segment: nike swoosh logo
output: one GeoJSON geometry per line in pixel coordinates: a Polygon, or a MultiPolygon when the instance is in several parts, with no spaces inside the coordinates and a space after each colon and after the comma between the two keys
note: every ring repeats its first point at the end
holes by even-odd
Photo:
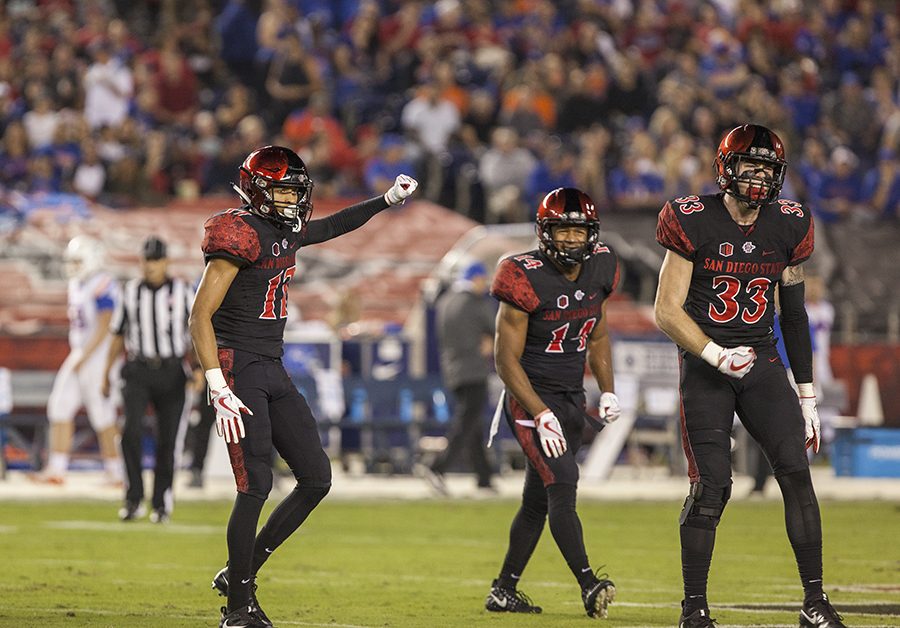
{"type": "Polygon", "coordinates": [[[774,357],[769,359],[769,362],[772,363],[776,362],[778,359],[778,357],[774,357]]]}
{"type": "Polygon", "coordinates": [[[734,371],[732,372],[737,372],[741,370],[748,365],[752,363],[753,359],[748,359],[747,361],[741,364],[733,364],[729,366],[730,370],[734,371]]]}
{"type": "Polygon", "coordinates": [[[223,409],[233,414],[238,414],[235,410],[229,406],[223,398],[217,398],[215,403],[223,409]]]}
{"type": "Polygon", "coordinates": [[[245,628],[249,626],[249,624],[243,623],[239,623],[235,624],[230,622],[229,620],[224,620],[226,621],[222,624],[222,628],[245,628]]]}
{"type": "Polygon", "coordinates": [[[595,299],[598,295],[598,293],[595,293],[588,296],[588,299],[591,300],[595,299]]]}
{"type": "Polygon", "coordinates": [[[253,578],[249,578],[247,579],[242,579],[241,582],[243,584],[248,584],[252,579],[253,578]]]}
{"type": "Polygon", "coordinates": [[[273,553],[274,550],[271,549],[267,547],[263,549],[265,552],[270,554],[273,553]]]}
{"type": "Polygon", "coordinates": [[[763,251],[762,254],[764,256],[771,255],[775,253],[775,251],[763,251]]]}
{"type": "Polygon", "coordinates": [[[496,604],[502,608],[506,608],[508,602],[506,598],[503,598],[502,600],[492,593],[491,597],[496,604]]]}

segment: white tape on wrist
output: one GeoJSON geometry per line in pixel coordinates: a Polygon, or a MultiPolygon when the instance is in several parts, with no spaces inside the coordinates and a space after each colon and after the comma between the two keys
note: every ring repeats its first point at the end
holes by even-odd
{"type": "Polygon", "coordinates": [[[721,346],[710,340],[701,352],[700,357],[709,364],[715,368],[718,368],[719,364],[719,358],[723,349],[721,346]]]}
{"type": "Polygon", "coordinates": [[[815,388],[813,383],[802,383],[798,385],[799,398],[816,398],[815,388]]]}
{"type": "Polygon", "coordinates": [[[222,372],[221,368],[213,368],[205,371],[205,375],[208,386],[211,391],[217,391],[227,387],[227,383],[222,372]]]}

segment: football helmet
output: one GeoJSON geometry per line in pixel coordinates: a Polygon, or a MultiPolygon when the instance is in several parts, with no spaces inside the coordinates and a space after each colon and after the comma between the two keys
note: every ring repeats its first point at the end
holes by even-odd
{"type": "Polygon", "coordinates": [[[70,240],[63,255],[64,271],[68,278],[83,280],[99,270],[103,264],[103,246],[97,239],[84,235],[77,235],[70,240]]]}
{"type": "Polygon", "coordinates": [[[253,212],[265,218],[290,227],[295,232],[301,231],[310,218],[313,208],[311,196],[313,185],[306,166],[302,159],[292,150],[279,146],[265,146],[254,151],[248,155],[239,169],[240,177],[239,185],[232,185],[253,212]],[[274,189],[279,189],[294,192],[297,196],[291,202],[275,201],[274,189]]]}
{"type": "Polygon", "coordinates": [[[537,209],[536,229],[540,250],[549,257],[565,267],[572,267],[588,259],[599,239],[600,226],[596,207],[592,199],[586,193],[574,188],[557,188],[546,195],[537,209]],[[576,248],[560,248],[553,238],[553,228],[558,226],[573,226],[586,227],[588,231],[587,241],[581,246],[576,248]]]}
{"type": "Polygon", "coordinates": [[[783,185],[786,169],[785,153],[782,141],[772,130],[760,125],[746,124],[730,130],[720,141],[715,161],[716,181],[720,188],[735,198],[746,203],[753,209],[778,200],[783,185]],[[756,166],[754,169],[741,171],[741,162],[748,162],[756,166]],[[746,192],[740,192],[739,183],[747,184],[746,192]],[[769,178],[765,168],[772,168],[774,174],[769,178]]]}

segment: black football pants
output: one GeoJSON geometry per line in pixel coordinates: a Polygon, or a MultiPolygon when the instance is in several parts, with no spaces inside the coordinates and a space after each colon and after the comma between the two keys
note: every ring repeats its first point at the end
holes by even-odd
{"type": "Polygon", "coordinates": [[[187,379],[181,359],[168,359],[157,363],[134,360],[126,363],[122,371],[124,383],[123,394],[125,421],[121,443],[127,478],[126,501],[137,503],[145,497],[142,476],[142,454],[143,420],[149,404],[153,405],[157,425],[152,509],[170,511],[173,506],[171,492],[174,475],[174,455],[179,424],[184,410],[187,379]]]}

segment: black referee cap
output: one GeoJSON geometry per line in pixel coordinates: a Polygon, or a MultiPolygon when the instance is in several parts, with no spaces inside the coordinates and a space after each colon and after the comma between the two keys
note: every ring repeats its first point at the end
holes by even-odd
{"type": "Polygon", "coordinates": [[[167,257],[167,247],[165,242],[157,236],[154,235],[147,238],[143,244],[142,253],[145,260],[159,260],[167,257]]]}

